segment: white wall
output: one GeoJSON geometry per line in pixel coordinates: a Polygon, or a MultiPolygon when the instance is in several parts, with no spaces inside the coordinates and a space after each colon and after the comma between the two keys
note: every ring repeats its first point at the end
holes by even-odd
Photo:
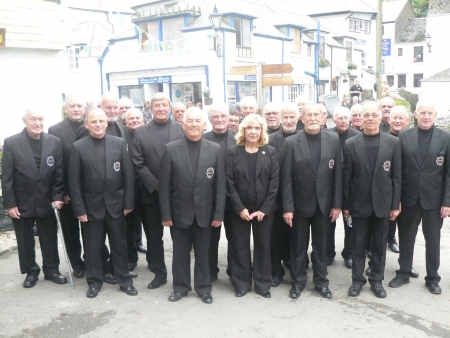
{"type": "Polygon", "coordinates": [[[431,99],[435,103],[435,107],[439,117],[446,116],[450,116],[450,82],[423,82],[422,85],[420,98],[427,98],[431,99]]]}
{"type": "MultiPolygon", "coordinates": [[[[431,47],[432,52],[428,54],[428,60],[427,71],[425,75],[425,78],[429,77],[439,72],[450,68],[449,30],[448,30],[450,19],[450,14],[439,14],[441,15],[429,16],[427,18],[427,25],[426,32],[429,33],[432,38],[431,47]]],[[[428,49],[426,46],[427,52],[428,53],[428,49]]]]}
{"type": "Polygon", "coordinates": [[[62,58],[58,56],[58,52],[54,51],[28,50],[10,49],[5,48],[0,52],[0,63],[2,66],[2,79],[0,82],[0,91],[2,94],[2,106],[0,118],[0,143],[3,144],[3,140],[7,137],[20,132],[24,127],[22,120],[24,110],[29,106],[34,106],[41,110],[45,113],[45,128],[46,132],[50,126],[61,121],[62,94],[64,90],[63,79],[62,58]]]}

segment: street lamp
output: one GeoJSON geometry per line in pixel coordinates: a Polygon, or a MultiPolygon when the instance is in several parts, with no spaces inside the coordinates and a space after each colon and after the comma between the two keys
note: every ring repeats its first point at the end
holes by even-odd
{"type": "Polygon", "coordinates": [[[431,44],[432,38],[428,32],[427,35],[425,38],[427,45],[428,49],[429,47],[429,52],[431,52],[431,46],[432,46],[431,44]]]}
{"type": "Polygon", "coordinates": [[[214,49],[217,53],[218,57],[222,56],[222,50],[220,45],[220,41],[218,33],[218,31],[220,28],[223,18],[223,14],[218,11],[216,5],[215,6],[213,11],[210,15],[209,18],[211,25],[215,32],[214,37],[214,49]]]}

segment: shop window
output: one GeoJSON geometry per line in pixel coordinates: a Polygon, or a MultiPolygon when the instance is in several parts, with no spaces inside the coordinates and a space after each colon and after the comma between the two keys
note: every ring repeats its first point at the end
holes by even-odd
{"type": "Polygon", "coordinates": [[[143,86],[121,86],[123,87],[119,87],[120,93],[120,98],[124,97],[128,98],[132,101],[133,105],[135,108],[144,106],[144,91],[143,86]]]}
{"type": "Polygon", "coordinates": [[[183,102],[185,105],[188,101],[192,101],[194,105],[199,102],[202,102],[202,91],[200,82],[195,82],[193,83],[172,83],[171,88],[171,94],[173,103],[178,102],[183,102]]]}
{"type": "Polygon", "coordinates": [[[423,74],[414,74],[414,87],[421,87],[421,81],[423,78],[423,74]]]}

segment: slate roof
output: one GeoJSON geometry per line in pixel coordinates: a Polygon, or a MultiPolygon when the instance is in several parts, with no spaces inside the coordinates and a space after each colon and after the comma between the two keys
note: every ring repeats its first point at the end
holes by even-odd
{"type": "Polygon", "coordinates": [[[450,13],[450,0],[430,0],[429,4],[428,15],[432,15],[450,13]]]}
{"type": "Polygon", "coordinates": [[[382,7],[383,13],[383,23],[396,21],[396,20],[407,3],[409,3],[409,0],[393,0],[389,1],[383,1],[382,7]]]}
{"type": "Polygon", "coordinates": [[[422,82],[450,82],[450,68],[446,70],[445,70],[430,77],[426,79],[423,79],[422,82]]]}
{"type": "Polygon", "coordinates": [[[416,18],[412,19],[409,19],[403,30],[399,35],[396,41],[398,43],[405,43],[424,42],[426,34],[426,18],[416,18]]]}

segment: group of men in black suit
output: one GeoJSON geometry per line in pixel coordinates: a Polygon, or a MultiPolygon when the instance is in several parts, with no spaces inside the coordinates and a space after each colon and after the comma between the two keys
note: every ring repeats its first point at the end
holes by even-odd
{"type": "MultiPolygon", "coordinates": [[[[167,283],[163,236],[164,227],[170,227],[174,249],[172,270],[174,290],[168,300],[177,302],[190,291],[190,250],[195,249],[194,289],[205,304],[212,304],[211,283],[218,278],[218,248],[222,221],[228,238],[232,237],[230,224],[234,211],[226,194],[225,167],[227,150],[236,144],[235,133],[228,130],[228,107],[217,105],[210,107],[209,116],[213,131],[203,134],[207,115],[198,108],[187,109],[181,124],[170,119],[171,101],[164,93],[153,95],[150,105],[154,119],[143,126],[142,113],[134,108],[127,110],[125,126],[117,120],[118,100],[109,94],[103,96],[101,106],[84,114],[85,104],[77,96],[70,96],[66,102],[67,119],[49,129],[49,134],[43,133],[43,115],[35,110],[27,110],[23,118],[26,128],[20,133],[5,140],[3,160],[3,197],[16,230],[21,272],[27,275],[23,287],[34,287],[41,268],[35,263],[33,224],[37,222],[43,255],[44,278],[60,284],[68,282],[59,272],[55,218],[53,208],[60,210],[67,249],[75,277],[86,277],[89,287],[86,297],[95,298],[104,283],[117,284],[127,295],[136,295],[131,272],[137,264],[137,251],[134,241],[134,231],[141,218],[147,240],[147,264],[156,275],[147,288],[154,289],[167,283]],[[104,245],[107,233],[111,251],[104,245]],[[82,247],[78,220],[83,234],[82,247]]],[[[387,292],[382,288],[389,223],[398,220],[400,252],[400,268],[389,286],[397,287],[410,282],[414,244],[420,220],[426,241],[427,285],[430,292],[440,295],[439,256],[441,221],[450,214],[450,164],[448,160],[450,134],[434,126],[435,111],[432,101],[420,100],[416,109],[417,127],[398,133],[398,128],[390,128],[392,135],[380,132],[381,110],[376,102],[367,102],[361,112],[363,132],[349,128],[350,114],[347,108],[338,108],[334,115],[336,127],[329,130],[321,129],[323,116],[319,105],[306,104],[299,99],[299,104],[283,104],[279,110],[267,105],[265,112],[273,127],[269,142],[275,149],[280,168],[280,182],[277,199],[278,209],[274,214],[271,251],[272,287],[278,286],[285,273],[281,261],[290,261],[291,285],[290,298],[298,298],[305,287],[310,231],[312,239],[313,282],[316,290],[326,299],[332,296],[326,276],[330,250],[334,251],[334,223],[342,210],[346,225],[343,258],[352,269],[352,283],[348,294],[357,297],[366,281],[364,276],[365,252],[369,234],[372,254],[369,282],[375,295],[383,299],[387,292]]],[[[227,262],[235,249],[229,240],[227,262]]],[[[407,125],[392,118],[391,125],[407,125]]]]}

